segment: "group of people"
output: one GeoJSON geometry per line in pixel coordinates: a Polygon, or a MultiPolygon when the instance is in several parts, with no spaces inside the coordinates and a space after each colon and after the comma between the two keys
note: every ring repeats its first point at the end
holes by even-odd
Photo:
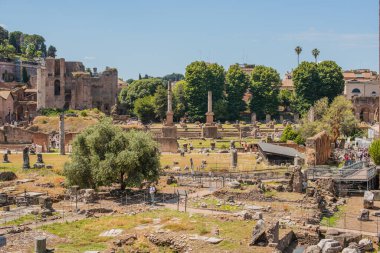
{"type": "Polygon", "coordinates": [[[345,153],[343,158],[344,160],[344,165],[347,166],[359,161],[368,161],[370,157],[369,153],[367,148],[360,148],[356,150],[351,150],[353,149],[347,148],[348,152],[345,153]]]}

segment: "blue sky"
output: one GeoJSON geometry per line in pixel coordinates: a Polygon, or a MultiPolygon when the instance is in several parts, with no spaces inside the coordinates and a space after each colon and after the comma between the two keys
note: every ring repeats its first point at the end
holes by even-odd
{"type": "Polygon", "coordinates": [[[26,33],[35,33],[44,36],[48,45],[53,44],[57,49],[58,56],[73,61],[83,61],[87,67],[97,67],[100,71],[106,66],[117,67],[121,78],[137,78],[139,73],[160,76],[174,72],[184,73],[186,65],[195,60],[204,60],[221,64],[226,68],[233,63],[243,63],[262,64],[273,67],[283,74],[297,65],[297,59],[294,49],[299,44],[303,49],[301,60],[313,60],[311,50],[316,47],[321,51],[320,60],[335,60],[343,69],[368,68],[378,71],[378,0],[202,0],[124,0],[67,0],[63,1],[47,0],[0,0],[0,23],[11,31],[19,30],[26,33]]]}

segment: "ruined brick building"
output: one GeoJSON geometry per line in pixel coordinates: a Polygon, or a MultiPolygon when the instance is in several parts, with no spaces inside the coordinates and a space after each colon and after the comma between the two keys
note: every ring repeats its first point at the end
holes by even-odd
{"type": "Polygon", "coordinates": [[[108,114],[111,110],[111,108],[116,102],[118,90],[118,74],[116,69],[108,68],[99,74],[95,67],[92,73],[86,71],[84,65],[80,62],[67,62],[63,59],[46,58],[45,61],[37,62],[32,62],[0,60],[0,125],[6,122],[27,120],[30,116],[32,118],[37,115],[37,110],[43,108],[76,109],[87,109],[96,108],[108,114]],[[26,72],[28,81],[24,80],[23,72],[26,72]]]}
{"type": "Polygon", "coordinates": [[[101,73],[97,73],[96,69],[91,73],[85,71],[84,65],[80,62],[67,62],[62,57],[61,59],[47,58],[44,66],[37,70],[37,109],[42,108],[84,109],[96,108],[108,114],[111,110],[111,107],[116,104],[118,88],[118,77],[117,70],[113,68],[107,68],[101,73]]]}

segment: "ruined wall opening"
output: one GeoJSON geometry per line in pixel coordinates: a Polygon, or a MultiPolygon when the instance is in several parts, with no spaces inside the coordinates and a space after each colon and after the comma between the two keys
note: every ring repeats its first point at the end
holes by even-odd
{"type": "Polygon", "coordinates": [[[59,80],[55,80],[54,85],[54,94],[55,96],[59,96],[60,95],[60,91],[61,87],[60,86],[60,82],[59,80]]]}
{"type": "Polygon", "coordinates": [[[367,108],[363,108],[360,113],[360,121],[369,122],[369,111],[371,111],[367,108]]]}

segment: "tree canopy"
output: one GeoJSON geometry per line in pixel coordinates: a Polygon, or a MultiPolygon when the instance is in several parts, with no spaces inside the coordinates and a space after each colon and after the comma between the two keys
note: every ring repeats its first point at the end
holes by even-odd
{"type": "Polygon", "coordinates": [[[196,61],[189,64],[186,68],[185,78],[186,84],[185,89],[186,99],[188,106],[188,116],[194,120],[200,120],[205,118],[205,114],[207,111],[207,101],[208,91],[212,91],[213,95],[213,104],[217,101],[222,98],[224,90],[225,76],[223,67],[215,63],[210,64],[202,61],[196,61]]]}
{"type": "Polygon", "coordinates": [[[324,61],[320,63],[308,62],[302,62],[293,72],[293,82],[295,87],[295,91],[297,96],[301,97],[310,105],[314,104],[318,100],[326,96],[330,102],[337,96],[343,92],[344,86],[344,81],[343,77],[342,70],[335,62],[331,61],[324,61]]]}
{"type": "Polygon", "coordinates": [[[119,95],[119,100],[122,108],[124,108],[126,112],[130,113],[133,112],[134,104],[134,103],[137,99],[142,98],[148,96],[153,96],[159,86],[164,86],[163,80],[162,79],[154,78],[150,78],[148,79],[135,80],[125,88],[122,89],[119,95]]]}
{"type": "Polygon", "coordinates": [[[73,151],[71,155],[71,161],[65,164],[64,171],[68,185],[78,185],[83,188],[94,188],[100,186],[107,186],[118,182],[123,190],[127,186],[139,186],[143,180],[154,181],[158,179],[160,166],[158,148],[157,144],[149,133],[141,131],[123,131],[120,127],[113,125],[110,119],[105,119],[96,125],[90,127],[78,135],[73,142],[73,151]]]}
{"type": "Polygon", "coordinates": [[[278,107],[278,98],[280,83],[281,81],[279,73],[275,69],[261,65],[254,68],[251,74],[251,85],[250,89],[252,94],[252,97],[250,103],[250,108],[252,112],[256,112],[259,118],[265,117],[265,114],[273,114],[277,111],[278,107]]]}
{"type": "Polygon", "coordinates": [[[250,85],[249,76],[242,71],[238,64],[230,66],[226,74],[226,108],[227,118],[230,120],[235,120],[239,118],[239,113],[245,111],[247,105],[245,101],[243,101],[243,97],[249,86],[250,85]]]}

